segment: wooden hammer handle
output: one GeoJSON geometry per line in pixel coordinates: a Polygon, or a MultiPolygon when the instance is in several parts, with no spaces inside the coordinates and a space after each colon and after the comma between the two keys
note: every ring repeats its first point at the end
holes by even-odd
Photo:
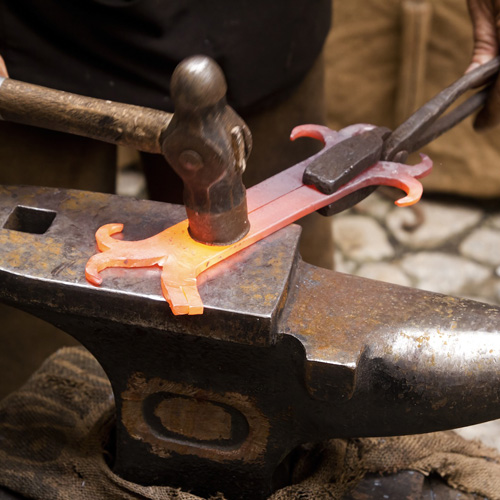
{"type": "Polygon", "coordinates": [[[148,108],[92,98],[9,79],[0,79],[0,117],[5,120],[79,135],[119,145],[131,147],[141,151],[152,153],[161,153],[160,136],[170,122],[173,114],[148,108]]]}

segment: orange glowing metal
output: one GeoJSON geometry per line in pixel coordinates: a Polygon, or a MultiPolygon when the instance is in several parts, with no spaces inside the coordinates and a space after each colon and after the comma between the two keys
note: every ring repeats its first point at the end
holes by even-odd
{"type": "MultiPolygon", "coordinates": [[[[203,271],[304,216],[344,197],[364,187],[375,185],[390,185],[406,191],[407,196],[395,202],[399,206],[411,205],[421,199],[422,185],[415,179],[429,174],[433,164],[427,156],[421,154],[422,162],[412,166],[389,162],[378,162],[330,196],[323,194],[314,188],[303,184],[302,177],[304,170],[311,160],[322,153],[316,155],[280,173],[249,189],[247,194],[249,217],[251,228],[248,234],[239,242],[226,246],[208,246],[195,241],[189,236],[187,219],[152,237],[138,241],[124,241],[115,239],[111,236],[122,231],[124,225],[116,223],[104,225],[97,230],[96,237],[98,248],[102,252],[91,257],[86,266],[86,278],[91,284],[100,285],[102,281],[100,271],[110,267],[141,267],[158,266],[162,268],[161,282],[163,294],[175,315],[203,314],[203,304],[198,292],[196,278],[203,271]]],[[[291,139],[307,136],[323,140],[326,149],[347,138],[374,127],[370,125],[355,125],[337,132],[321,126],[305,125],[293,129],[291,139]]]]}

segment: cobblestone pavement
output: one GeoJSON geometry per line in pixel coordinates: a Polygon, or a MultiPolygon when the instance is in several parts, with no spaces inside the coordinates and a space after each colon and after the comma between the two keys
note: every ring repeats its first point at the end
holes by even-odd
{"type": "MultiPolygon", "coordinates": [[[[393,204],[393,192],[379,190],[352,209],[335,217],[333,223],[336,247],[335,262],[338,271],[370,278],[500,305],[500,200],[479,203],[455,198],[434,197],[423,200],[413,207],[400,209],[393,204]]],[[[469,439],[476,438],[500,450],[500,420],[459,430],[460,434],[469,439]]]]}

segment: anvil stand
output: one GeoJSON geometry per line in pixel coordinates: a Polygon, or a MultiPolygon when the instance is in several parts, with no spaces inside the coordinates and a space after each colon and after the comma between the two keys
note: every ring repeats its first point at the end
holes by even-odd
{"type": "Polygon", "coordinates": [[[159,270],[106,270],[103,287],[97,289],[86,282],[82,270],[95,249],[93,234],[96,228],[120,216],[126,226],[125,239],[149,237],[184,218],[183,207],[94,193],[43,188],[7,187],[0,188],[0,300],[46,320],[75,337],[94,354],[110,378],[116,402],[116,443],[114,471],[129,481],[142,484],[179,486],[204,496],[221,490],[228,498],[263,499],[283,482],[278,467],[298,444],[336,437],[386,436],[427,432],[464,426],[500,417],[500,308],[324,270],[303,263],[297,252],[298,228],[291,225],[202,274],[199,280],[205,311],[201,316],[173,317],[160,292],[159,270]]]}

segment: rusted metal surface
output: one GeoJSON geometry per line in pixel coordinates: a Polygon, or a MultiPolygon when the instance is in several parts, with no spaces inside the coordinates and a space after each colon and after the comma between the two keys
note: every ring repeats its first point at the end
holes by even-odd
{"type": "Polygon", "coordinates": [[[470,422],[480,414],[488,419],[496,418],[500,406],[500,373],[496,373],[497,360],[500,353],[499,308],[488,305],[342,274],[332,274],[327,271],[301,264],[295,295],[290,296],[281,320],[281,330],[298,339],[305,349],[307,386],[311,394],[318,400],[338,400],[335,412],[335,432],[337,436],[380,436],[429,432],[462,425],[449,425],[452,420],[461,419],[470,422]]]}
{"type": "Polygon", "coordinates": [[[91,317],[99,297],[106,301],[106,318],[121,323],[163,329],[170,320],[173,331],[229,341],[233,340],[260,345],[270,345],[276,332],[277,311],[295,258],[295,247],[300,229],[296,227],[287,228],[277,237],[268,238],[257,246],[269,256],[267,262],[257,256],[256,265],[247,266],[248,254],[255,255],[252,248],[231,259],[231,273],[224,272],[225,264],[206,271],[200,279],[200,290],[207,309],[205,318],[178,318],[175,322],[161,293],[160,269],[119,269],[104,271],[105,283],[98,289],[87,282],[83,272],[88,258],[96,252],[94,232],[101,225],[119,217],[125,220],[124,239],[146,238],[184,219],[184,208],[180,206],[97,193],[71,190],[8,186],[0,188],[1,266],[26,282],[26,289],[19,291],[18,301],[29,301],[37,286],[48,286],[44,280],[49,279],[51,285],[81,292],[84,303],[74,297],[62,297],[59,306],[62,314],[78,313],[83,310],[91,317]],[[23,211],[30,216],[30,233],[22,225],[13,231],[13,214],[17,206],[24,207],[23,211]],[[42,208],[44,214],[48,211],[56,215],[48,229],[38,218],[42,208]],[[224,284],[217,284],[215,277],[224,273],[224,284]],[[34,235],[33,226],[41,233],[34,235]],[[135,304],[130,310],[126,303],[135,304]],[[245,322],[234,319],[241,316],[245,322]],[[258,263],[266,266],[260,270],[258,263]]]}
{"type": "Polygon", "coordinates": [[[107,270],[103,288],[97,289],[87,283],[83,271],[86,260],[95,252],[93,230],[120,215],[126,224],[125,238],[144,238],[183,218],[183,207],[100,194],[42,188],[8,187],[0,188],[0,299],[49,321],[76,337],[96,356],[111,380],[116,401],[117,419],[114,471],[128,480],[144,484],[169,484],[207,495],[221,490],[230,498],[263,499],[282,483],[275,471],[297,444],[334,437],[379,436],[418,433],[462,426],[500,417],[500,308],[336,273],[302,264],[297,253],[298,228],[290,226],[212,268],[201,278],[200,291],[207,311],[202,317],[174,317],[162,297],[156,269],[107,270]]]}
{"type": "Polygon", "coordinates": [[[0,119],[71,133],[133,148],[150,153],[161,153],[184,181],[184,199],[192,237],[203,243],[218,245],[231,243],[242,238],[249,230],[246,203],[246,193],[241,179],[252,144],[251,135],[245,123],[226,103],[226,82],[220,67],[208,57],[196,56],[181,62],[172,75],[171,90],[175,114],[142,107],[91,98],[0,77],[0,119]]]}
{"type": "MultiPolygon", "coordinates": [[[[424,500],[422,493],[426,480],[424,474],[414,471],[403,471],[396,474],[387,475],[375,474],[370,474],[364,477],[351,493],[344,496],[342,500],[424,500]]],[[[451,498],[434,497],[430,497],[434,500],[451,500],[451,498]]]]}
{"type": "Polygon", "coordinates": [[[480,495],[464,493],[452,488],[443,482],[439,476],[427,476],[417,471],[402,471],[397,473],[388,475],[374,474],[370,474],[365,477],[361,481],[352,492],[344,496],[342,500],[488,500],[480,495]]]}

